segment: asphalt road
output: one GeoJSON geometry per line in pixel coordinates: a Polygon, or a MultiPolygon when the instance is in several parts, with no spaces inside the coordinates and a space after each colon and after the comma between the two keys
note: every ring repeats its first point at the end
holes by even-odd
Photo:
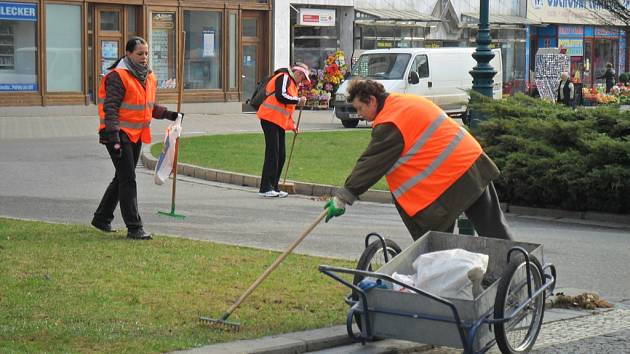
{"type": "MultiPolygon", "coordinates": [[[[113,167],[105,150],[97,141],[92,118],[86,117],[18,118],[0,117],[0,215],[5,216],[54,222],[88,224],[105,188],[113,176],[113,167]]],[[[140,166],[137,171],[140,210],[147,230],[155,233],[278,250],[283,250],[315,219],[322,209],[324,202],[301,196],[270,200],[258,198],[255,189],[208,182],[185,177],[177,180],[177,213],[187,215],[184,221],[156,215],[157,210],[168,210],[170,206],[171,185],[155,186],[152,173],[140,166]]],[[[544,244],[546,260],[557,265],[559,276],[559,287],[569,287],[595,291],[612,301],[630,303],[630,277],[628,256],[630,248],[630,229],[588,225],[557,221],[550,218],[517,217],[508,214],[508,220],[519,240],[544,244]]],[[[393,239],[404,248],[410,244],[411,240],[393,205],[359,202],[347,209],[346,214],[326,224],[319,225],[297,250],[301,253],[329,257],[357,259],[362,252],[364,235],[372,231],[393,239]]],[[[235,116],[189,119],[187,133],[192,134],[223,133],[234,131],[260,131],[256,120],[252,116],[235,116]]],[[[325,115],[309,112],[303,119],[303,130],[340,128],[340,124],[325,115]]],[[[119,211],[113,226],[124,229],[119,211]]],[[[165,124],[161,122],[153,130],[159,133],[165,124]]]]}

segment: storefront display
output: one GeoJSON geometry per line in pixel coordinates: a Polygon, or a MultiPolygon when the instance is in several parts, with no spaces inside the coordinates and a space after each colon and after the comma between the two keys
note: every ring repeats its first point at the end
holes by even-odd
{"type": "Polygon", "coordinates": [[[221,65],[222,43],[218,39],[222,37],[221,25],[222,13],[218,12],[202,11],[184,11],[184,25],[186,33],[186,43],[184,73],[185,80],[184,84],[186,89],[217,89],[221,87],[221,65]]]}
{"type": "Polygon", "coordinates": [[[151,44],[150,49],[150,61],[152,69],[156,76],[158,83],[158,89],[173,89],[177,87],[176,72],[176,49],[177,47],[175,35],[175,13],[169,12],[154,12],[152,15],[152,21],[151,34],[149,40],[151,44]]]}
{"type": "Polygon", "coordinates": [[[339,26],[336,16],[336,10],[332,9],[322,9],[302,8],[297,14],[292,10],[291,17],[292,39],[293,47],[292,62],[302,62],[309,66],[313,70],[323,69],[328,55],[335,52],[340,49],[339,34],[339,26]]]}
{"type": "Polygon", "coordinates": [[[0,2],[0,92],[9,92],[38,91],[37,65],[37,16],[38,8],[37,4],[19,3],[6,3],[0,2]]]}

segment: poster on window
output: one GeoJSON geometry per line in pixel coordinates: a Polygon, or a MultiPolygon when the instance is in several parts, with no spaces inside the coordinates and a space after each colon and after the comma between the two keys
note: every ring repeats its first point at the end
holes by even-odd
{"type": "Polygon", "coordinates": [[[213,31],[203,31],[202,36],[203,34],[202,44],[203,42],[203,49],[202,56],[205,57],[214,57],[215,55],[215,32],[213,31]]]}

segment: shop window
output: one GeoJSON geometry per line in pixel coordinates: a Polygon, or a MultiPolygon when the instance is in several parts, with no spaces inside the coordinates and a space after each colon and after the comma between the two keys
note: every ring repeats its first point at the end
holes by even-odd
{"type": "Polygon", "coordinates": [[[218,89],[222,87],[222,81],[221,77],[222,71],[222,18],[223,14],[220,12],[202,11],[187,11],[184,11],[184,27],[187,35],[185,54],[185,88],[190,89],[218,89]]]}
{"type": "Polygon", "coordinates": [[[101,11],[100,16],[100,31],[105,31],[120,32],[120,11],[101,11]]]}
{"type": "Polygon", "coordinates": [[[33,4],[22,4],[12,3],[11,6],[18,7],[20,11],[15,11],[15,19],[4,19],[0,20],[0,91],[8,92],[13,91],[38,91],[37,78],[37,48],[36,44],[37,32],[37,5],[33,4]]]}
{"type": "Polygon", "coordinates": [[[302,62],[308,65],[312,69],[323,69],[325,66],[325,61],[328,55],[336,52],[339,48],[339,21],[338,16],[335,16],[335,26],[322,25],[318,26],[304,25],[297,24],[297,16],[292,10],[290,19],[293,30],[293,51],[292,62],[302,62]]]}
{"type": "Polygon", "coordinates": [[[243,37],[258,37],[257,29],[258,25],[258,19],[256,18],[244,18],[242,22],[243,30],[243,37]]]}
{"type": "Polygon", "coordinates": [[[81,6],[75,5],[51,4],[46,4],[46,88],[48,92],[64,92],[68,91],[77,92],[82,92],[82,79],[83,72],[82,59],[83,53],[81,37],[82,31],[81,25],[82,21],[82,12],[81,6]]]}
{"type": "Polygon", "coordinates": [[[173,89],[177,87],[176,68],[177,56],[177,52],[175,12],[152,12],[151,17],[149,37],[150,65],[156,77],[159,89],[173,89]]]}

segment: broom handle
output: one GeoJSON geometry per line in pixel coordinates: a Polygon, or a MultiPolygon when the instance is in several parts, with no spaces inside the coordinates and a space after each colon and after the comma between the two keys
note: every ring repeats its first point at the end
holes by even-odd
{"type": "MultiPolygon", "coordinates": [[[[181,106],[183,97],[184,79],[184,64],[185,42],[185,31],[182,31],[182,38],[181,61],[179,77],[180,77],[180,82],[178,94],[177,105],[177,112],[181,112],[181,106]]],[[[175,207],[176,190],[177,170],[177,166],[179,147],[179,136],[176,140],[174,158],[172,171],[173,175],[172,196],[171,213],[174,213],[175,207]]]]}
{"type": "Polygon", "coordinates": [[[229,316],[268,276],[304,239],[321,221],[325,217],[327,213],[327,209],[326,208],[317,218],[301,235],[298,239],[294,241],[284,253],[277,258],[271,266],[262,274],[259,277],[241,296],[226,312],[224,316],[225,317],[229,316]]]}
{"type": "MultiPolygon", "coordinates": [[[[286,182],[287,177],[290,164],[292,156],[294,146],[298,133],[296,132],[293,137],[290,152],[285,171],[284,179],[282,184],[285,184],[286,182]]],[[[296,126],[296,131],[299,131],[299,126],[301,118],[303,107],[303,105],[301,105],[296,126]]]]}

